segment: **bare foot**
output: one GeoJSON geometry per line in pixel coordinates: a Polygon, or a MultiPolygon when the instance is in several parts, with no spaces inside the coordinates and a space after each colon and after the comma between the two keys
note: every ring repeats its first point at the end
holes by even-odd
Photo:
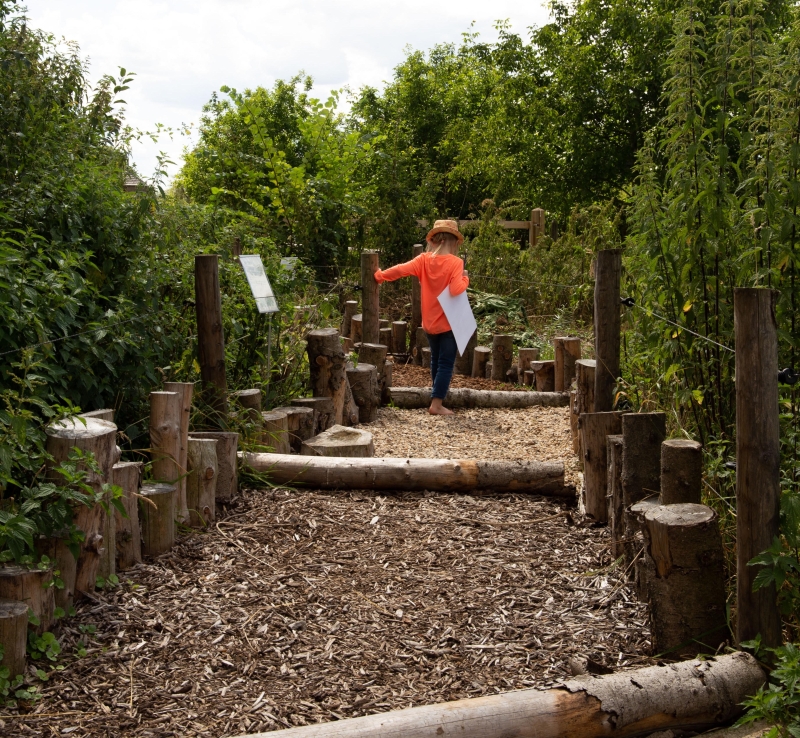
{"type": "Polygon", "coordinates": [[[428,410],[429,413],[433,415],[440,415],[449,416],[454,414],[452,411],[442,406],[442,399],[434,398],[428,410]]]}

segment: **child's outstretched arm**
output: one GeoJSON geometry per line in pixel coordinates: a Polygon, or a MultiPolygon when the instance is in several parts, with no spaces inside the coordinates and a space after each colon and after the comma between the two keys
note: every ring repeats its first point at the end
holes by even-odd
{"type": "Polygon", "coordinates": [[[391,267],[385,270],[379,270],[374,273],[375,282],[382,283],[388,281],[394,281],[400,278],[413,275],[419,277],[421,272],[422,255],[420,255],[408,262],[391,267]]]}
{"type": "Polygon", "coordinates": [[[460,294],[466,290],[469,285],[469,279],[466,271],[463,267],[463,263],[459,259],[459,264],[455,266],[451,275],[449,286],[450,294],[453,296],[460,294]]]}

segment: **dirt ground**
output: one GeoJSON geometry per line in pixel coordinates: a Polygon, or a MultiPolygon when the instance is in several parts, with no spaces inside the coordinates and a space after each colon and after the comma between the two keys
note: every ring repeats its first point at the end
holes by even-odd
{"type": "MultiPolygon", "coordinates": [[[[403,365],[396,362],[393,369],[393,385],[399,387],[429,387],[431,382],[430,370],[410,363],[403,365]]],[[[529,388],[523,386],[481,378],[476,378],[455,374],[451,381],[451,388],[467,388],[483,390],[528,391],[529,388]]]]}

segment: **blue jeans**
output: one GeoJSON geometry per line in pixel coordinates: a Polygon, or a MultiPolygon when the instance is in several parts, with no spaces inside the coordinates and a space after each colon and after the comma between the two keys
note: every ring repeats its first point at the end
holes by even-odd
{"type": "Polygon", "coordinates": [[[430,366],[432,381],[432,398],[444,399],[448,392],[453,373],[457,352],[457,344],[452,331],[448,331],[440,334],[426,334],[431,352],[430,366]]]}

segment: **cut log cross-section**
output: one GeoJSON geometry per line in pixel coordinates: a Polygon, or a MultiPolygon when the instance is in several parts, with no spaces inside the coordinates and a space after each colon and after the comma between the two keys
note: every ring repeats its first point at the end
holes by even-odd
{"type": "Polygon", "coordinates": [[[507,382],[507,372],[511,367],[513,359],[513,337],[509,335],[502,335],[498,334],[493,336],[492,345],[492,372],[491,379],[503,382],[507,382]]]}
{"type": "Polygon", "coordinates": [[[547,361],[537,361],[531,362],[531,369],[534,373],[535,381],[535,387],[538,392],[555,392],[555,363],[552,359],[547,361]]]}
{"type": "Polygon", "coordinates": [[[583,505],[587,514],[600,522],[607,522],[607,436],[621,434],[621,412],[605,412],[603,413],[584,413],[580,415],[579,422],[581,437],[581,445],[583,450],[584,470],[583,505]]]}
{"type": "Polygon", "coordinates": [[[337,330],[330,328],[314,330],[308,333],[306,338],[313,396],[319,397],[329,397],[333,400],[334,408],[334,422],[342,425],[346,393],[345,365],[346,361],[337,330]]]}
{"type": "Polygon", "coordinates": [[[266,446],[271,447],[275,453],[289,453],[290,449],[290,442],[288,416],[285,412],[278,409],[274,410],[262,412],[262,430],[261,443],[266,446]]]}
{"type": "Polygon", "coordinates": [[[215,520],[215,502],[217,475],[217,452],[216,448],[218,443],[217,439],[207,439],[191,438],[189,442],[187,488],[187,503],[189,507],[189,526],[198,528],[206,527],[215,520]]]}
{"type": "Polygon", "coordinates": [[[303,443],[301,453],[305,456],[330,457],[357,457],[366,458],[374,456],[374,446],[372,434],[365,430],[340,426],[334,426],[326,431],[308,440],[303,443]]]}
{"type": "Polygon", "coordinates": [[[119,572],[129,569],[142,561],[141,540],[137,498],[141,479],[143,462],[119,462],[113,466],[113,483],[121,488],[123,493],[121,501],[127,515],[123,516],[118,510],[114,511],[116,554],[116,565],[119,572]]]}
{"type": "Polygon", "coordinates": [[[0,566],[0,598],[13,601],[22,602],[40,622],[34,629],[39,634],[49,631],[53,622],[55,602],[54,598],[53,573],[51,568],[40,569],[14,565],[0,566]]]}
{"type": "Polygon", "coordinates": [[[612,557],[616,559],[624,554],[625,522],[623,498],[621,481],[623,436],[619,434],[606,436],[607,448],[607,487],[608,519],[610,527],[612,557]]]}
{"type": "Polygon", "coordinates": [[[216,448],[217,456],[217,470],[216,497],[217,502],[226,503],[231,501],[238,492],[238,467],[237,456],[239,440],[239,434],[234,432],[192,432],[191,438],[212,439],[219,441],[216,448]]]}
{"type": "Polygon", "coordinates": [[[157,556],[167,552],[174,546],[176,533],[175,516],[176,516],[177,486],[169,484],[156,483],[143,485],[140,491],[140,518],[142,534],[142,545],[143,553],[148,556],[157,556]]]}
{"type": "Polygon", "coordinates": [[[356,404],[359,410],[359,423],[369,423],[377,420],[377,410],[380,403],[381,392],[376,368],[373,364],[361,363],[354,367],[348,367],[347,376],[356,404]]]}
{"type": "Polygon", "coordinates": [[[553,340],[555,362],[554,373],[555,391],[568,391],[575,376],[575,362],[581,358],[581,343],[579,338],[575,337],[555,337],[553,340]]]}
{"type": "Polygon", "coordinates": [[[701,443],[687,439],[670,439],[662,443],[661,454],[661,473],[660,480],[661,500],[662,504],[694,503],[699,505],[701,501],[702,469],[703,464],[701,443]]]}
{"type": "Polygon", "coordinates": [[[28,606],[23,602],[6,599],[0,599],[0,645],[3,649],[3,654],[0,666],[9,670],[8,679],[12,680],[17,676],[25,673],[25,667],[28,625],[28,606]]]}
{"type": "Polygon", "coordinates": [[[483,346],[476,346],[473,353],[472,377],[483,378],[486,376],[486,366],[491,357],[491,348],[483,346]]]}
{"type": "MultiPolygon", "coordinates": [[[[180,441],[180,456],[178,460],[180,475],[178,485],[178,504],[179,520],[184,523],[188,518],[188,511],[186,503],[186,483],[188,448],[188,436],[191,414],[193,391],[194,387],[193,383],[164,382],[164,391],[177,393],[181,398],[180,441]]],[[[241,396],[245,393],[252,393],[254,390],[246,390],[238,394],[241,403],[241,396]]],[[[248,401],[253,395],[248,395],[248,401]]],[[[255,390],[260,395],[261,391],[255,390]]]]}
{"type": "Polygon", "coordinates": [[[331,427],[334,423],[334,410],[332,398],[315,397],[313,398],[297,398],[291,401],[291,406],[304,407],[310,407],[314,412],[314,431],[311,435],[315,435],[331,427]]]}

